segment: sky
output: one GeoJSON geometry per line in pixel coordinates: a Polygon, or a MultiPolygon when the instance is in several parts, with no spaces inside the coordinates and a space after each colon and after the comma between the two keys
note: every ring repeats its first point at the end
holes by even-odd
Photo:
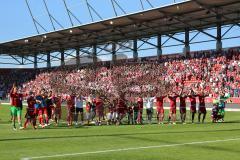
{"type": "MultiPolygon", "coordinates": [[[[25,0],[1,0],[0,5],[0,43],[29,36],[38,34],[37,33],[27,7],[25,0]]],[[[55,18],[66,28],[72,27],[64,6],[63,0],[46,0],[49,10],[53,16],[55,18]]],[[[47,31],[53,31],[51,24],[44,6],[43,0],[28,0],[30,7],[32,10],[33,15],[38,22],[45,27],[47,31]]],[[[85,0],[66,0],[67,5],[70,10],[74,13],[83,24],[91,22],[91,18],[89,14],[85,0]]],[[[113,9],[111,5],[111,0],[88,0],[88,1],[104,19],[115,17],[113,9]]],[[[116,0],[127,13],[133,13],[142,10],[140,0],[116,0]]],[[[191,50],[197,50],[214,49],[216,45],[216,41],[204,44],[196,44],[191,46],[191,50]]],[[[155,8],[160,6],[172,4],[175,0],[149,0],[155,8]]],[[[164,48],[163,50],[163,54],[177,53],[182,52],[183,46],[178,47],[164,48]]],[[[223,47],[239,46],[239,38],[234,40],[228,40],[223,42],[223,47]]],[[[143,51],[138,54],[141,56],[147,56],[156,55],[156,50],[149,50],[147,51],[143,51]]],[[[235,35],[240,33],[239,27],[233,27],[227,36],[235,35]]],[[[144,9],[150,9],[151,7],[146,0],[141,0],[143,1],[144,9]]],[[[203,35],[199,35],[197,40],[201,39],[202,40],[209,38],[203,35]]],[[[17,67],[10,65],[0,65],[1,68],[17,67]]],[[[175,40],[169,41],[170,45],[173,44],[173,45],[178,43],[175,40]]],[[[117,8],[119,16],[125,14],[117,8]]],[[[94,21],[99,21],[100,19],[94,14],[94,21]]],[[[74,21],[74,27],[80,24],[76,21],[74,21]]],[[[215,34],[215,30],[209,31],[209,33],[215,34]]],[[[8,59],[4,60],[0,57],[0,61],[9,61],[8,59]]],[[[57,29],[61,29],[61,27],[55,24],[57,29]]],[[[185,0],[176,0],[176,2],[180,2],[185,0]]],[[[47,64],[39,64],[40,67],[47,64]]],[[[41,34],[45,32],[40,29],[41,34]]],[[[223,32],[228,29],[223,29],[222,33],[223,32]]],[[[33,67],[33,65],[29,65],[28,67],[33,67]]],[[[184,38],[180,36],[179,39],[184,38]]],[[[19,67],[25,67],[23,66],[16,66],[19,67]]],[[[110,56],[104,56],[106,58],[110,56]]],[[[56,62],[55,65],[59,65],[56,62]]]]}

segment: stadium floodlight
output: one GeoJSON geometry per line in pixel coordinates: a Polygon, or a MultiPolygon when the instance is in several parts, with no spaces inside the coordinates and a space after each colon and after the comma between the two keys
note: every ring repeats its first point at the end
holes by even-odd
{"type": "Polygon", "coordinates": [[[47,37],[47,35],[44,35],[43,38],[46,39],[47,37]]]}
{"type": "Polygon", "coordinates": [[[70,29],[69,32],[70,34],[73,33],[73,30],[70,29]]]}
{"type": "Polygon", "coordinates": [[[30,41],[27,39],[25,39],[24,42],[27,43],[30,41]]]}
{"type": "Polygon", "coordinates": [[[180,8],[178,4],[177,6],[177,10],[181,9],[180,8]]]}
{"type": "Polygon", "coordinates": [[[113,25],[115,23],[112,21],[110,21],[110,24],[113,25]]]}

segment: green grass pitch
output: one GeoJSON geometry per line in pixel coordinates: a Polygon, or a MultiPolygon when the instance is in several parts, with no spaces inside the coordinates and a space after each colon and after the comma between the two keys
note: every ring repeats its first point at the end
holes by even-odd
{"type": "Polygon", "coordinates": [[[32,159],[69,160],[123,160],[127,159],[142,160],[151,160],[155,159],[160,160],[204,160],[208,159],[213,160],[240,160],[240,112],[226,112],[225,123],[218,123],[214,124],[210,123],[210,111],[208,112],[206,124],[191,124],[181,125],[183,124],[171,125],[167,124],[161,125],[154,124],[150,125],[144,125],[100,126],[87,126],[76,128],[75,127],[69,128],[64,125],[57,127],[52,127],[44,129],[32,130],[30,126],[27,130],[21,130],[13,131],[9,119],[9,107],[1,105],[0,110],[0,160],[18,160],[23,159],[28,160],[32,159]]]}

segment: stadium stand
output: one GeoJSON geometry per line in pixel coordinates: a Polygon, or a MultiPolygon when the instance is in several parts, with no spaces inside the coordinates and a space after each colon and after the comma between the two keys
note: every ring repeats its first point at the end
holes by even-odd
{"type": "Polygon", "coordinates": [[[0,91],[4,93],[8,92],[13,83],[17,83],[21,87],[23,92],[35,91],[41,88],[52,90],[56,93],[61,94],[71,94],[71,92],[89,94],[94,90],[111,96],[115,96],[122,92],[132,95],[144,94],[141,96],[145,96],[150,93],[154,95],[158,92],[167,92],[168,84],[171,84],[172,88],[178,90],[180,86],[184,85],[186,89],[193,88],[197,89],[204,88],[210,92],[210,95],[214,97],[219,91],[228,88],[232,97],[240,97],[240,57],[238,49],[229,49],[221,52],[212,51],[196,52],[190,54],[186,57],[182,55],[171,55],[163,56],[160,61],[152,60],[149,58],[145,58],[140,62],[129,62],[122,63],[122,61],[113,65],[105,62],[104,64],[100,63],[94,66],[90,65],[86,67],[66,66],[52,69],[20,70],[2,69],[0,79],[0,91]]]}

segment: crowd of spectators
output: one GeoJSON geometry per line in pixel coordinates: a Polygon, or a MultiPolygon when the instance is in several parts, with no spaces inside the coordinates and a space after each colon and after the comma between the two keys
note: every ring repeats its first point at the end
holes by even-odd
{"type": "Polygon", "coordinates": [[[167,57],[168,56],[162,57],[160,61],[151,61],[147,59],[140,62],[127,62],[123,63],[117,62],[111,65],[101,64],[83,67],[69,66],[61,67],[49,70],[24,71],[18,70],[1,71],[0,80],[0,90],[8,91],[14,82],[21,85],[22,90],[26,92],[33,91],[43,88],[47,90],[52,90],[57,94],[65,95],[75,93],[84,95],[88,95],[95,92],[108,96],[119,96],[121,93],[129,96],[143,96],[160,94],[165,95],[172,90],[176,91],[180,88],[179,86],[183,87],[187,90],[194,88],[195,90],[204,89],[208,91],[213,97],[221,90],[229,90],[232,97],[240,97],[240,55],[238,49],[232,49],[227,51],[217,52],[211,51],[199,52],[186,56],[178,55],[167,57]]]}
{"type": "Polygon", "coordinates": [[[35,71],[33,73],[32,69],[0,69],[0,90],[1,94],[0,96],[2,99],[6,98],[6,97],[15,82],[18,85],[22,86],[22,84],[31,80],[35,79],[35,75],[38,73],[35,71]]]}

